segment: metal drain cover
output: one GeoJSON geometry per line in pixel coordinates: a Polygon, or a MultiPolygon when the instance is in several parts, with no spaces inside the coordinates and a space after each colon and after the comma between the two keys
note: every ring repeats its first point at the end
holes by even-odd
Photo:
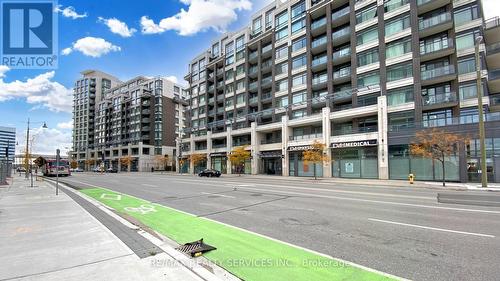
{"type": "Polygon", "coordinates": [[[217,249],[214,247],[204,243],[203,238],[197,241],[187,243],[176,248],[176,250],[177,250],[186,254],[188,254],[192,257],[196,257],[201,255],[206,252],[217,249]]]}

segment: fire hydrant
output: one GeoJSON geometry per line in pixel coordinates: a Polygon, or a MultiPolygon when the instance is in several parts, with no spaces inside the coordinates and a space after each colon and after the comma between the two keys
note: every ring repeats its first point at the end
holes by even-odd
{"type": "Polygon", "coordinates": [[[409,176],[408,176],[410,184],[413,184],[414,182],[415,177],[414,174],[409,174],[409,176]]]}

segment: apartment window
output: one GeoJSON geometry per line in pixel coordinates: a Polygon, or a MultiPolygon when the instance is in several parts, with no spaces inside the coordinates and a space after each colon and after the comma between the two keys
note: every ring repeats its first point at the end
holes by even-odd
{"type": "Polygon", "coordinates": [[[287,37],[288,35],[288,27],[285,27],[280,30],[276,31],[275,35],[276,41],[280,40],[287,37]]]}
{"type": "Polygon", "coordinates": [[[291,7],[291,19],[292,21],[305,15],[306,8],[305,3],[305,1],[301,1],[301,2],[291,7]]]}
{"type": "Polygon", "coordinates": [[[278,92],[282,91],[286,91],[288,88],[288,80],[286,79],[282,79],[284,80],[277,81],[276,84],[276,91],[278,92]]]}
{"type": "Polygon", "coordinates": [[[217,56],[219,55],[219,43],[215,43],[217,44],[212,45],[212,55],[217,56]]]}
{"type": "Polygon", "coordinates": [[[292,103],[295,104],[300,103],[306,101],[306,98],[307,96],[305,91],[304,91],[302,92],[301,92],[293,94],[292,99],[292,103]]]}
{"type": "Polygon", "coordinates": [[[478,97],[477,96],[477,91],[476,86],[477,86],[476,82],[468,82],[470,83],[460,84],[459,87],[459,94],[460,100],[464,100],[474,98],[478,97]]]}
{"type": "Polygon", "coordinates": [[[234,55],[230,55],[232,56],[226,57],[226,65],[230,65],[234,63],[234,55]]]}
{"type": "Polygon", "coordinates": [[[367,106],[377,104],[379,94],[377,93],[375,94],[363,95],[358,97],[357,102],[358,106],[367,106]]]}
{"type": "Polygon", "coordinates": [[[375,63],[379,61],[379,55],[378,48],[374,48],[369,50],[368,50],[358,54],[357,59],[358,63],[358,67],[370,64],[375,63]]]}
{"type": "Polygon", "coordinates": [[[303,18],[301,19],[296,21],[292,23],[291,28],[291,33],[294,34],[304,29],[305,28],[306,20],[307,19],[303,18]]]}
{"type": "Polygon", "coordinates": [[[450,109],[446,109],[444,110],[435,111],[429,112],[423,112],[422,114],[423,126],[426,127],[434,127],[445,126],[451,124],[452,124],[452,110],[450,109]]]}
{"type": "Polygon", "coordinates": [[[289,12],[285,11],[276,16],[275,21],[275,27],[278,28],[279,28],[287,24],[288,22],[288,13],[289,12]]]}
{"type": "Polygon", "coordinates": [[[409,87],[399,88],[387,91],[387,102],[389,106],[394,106],[406,103],[411,102],[414,100],[414,91],[412,86],[409,87]]]}
{"type": "Polygon", "coordinates": [[[392,113],[388,114],[388,125],[391,131],[392,131],[405,128],[410,128],[414,126],[415,114],[413,110],[409,111],[407,111],[392,113]]]}
{"type": "Polygon", "coordinates": [[[237,104],[241,104],[245,102],[245,94],[240,94],[236,96],[236,102],[237,104]]]}
{"type": "Polygon", "coordinates": [[[479,18],[479,9],[477,5],[478,4],[473,4],[473,5],[462,8],[455,10],[454,15],[454,21],[456,26],[462,25],[464,24],[472,21],[479,18]]]}
{"type": "Polygon", "coordinates": [[[289,102],[288,104],[288,96],[284,96],[286,97],[282,97],[278,99],[277,100],[277,105],[280,107],[284,107],[288,106],[289,102]]]}
{"type": "Polygon", "coordinates": [[[305,109],[300,109],[302,110],[296,110],[292,112],[292,118],[294,119],[303,117],[307,116],[307,113],[305,109]]]}
{"type": "Polygon", "coordinates": [[[306,41],[307,43],[306,37],[302,37],[298,39],[297,39],[292,42],[292,52],[295,52],[302,49],[306,47],[306,41]]]}
{"type": "Polygon", "coordinates": [[[225,106],[228,107],[233,106],[234,102],[234,98],[232,97],[230,98],[226,98],[225,102],[225,106]]]}
{"type": "Polygon", "coordinates": [[[245,51],[243,50],[241,50],[237,52],[236,55],[236,61],[239,61],[245,58],[245,51]]]}
{"type": "Polygon", "coordinates": [[[457,50],[463,49],[472,48],[475,46],[475,39],[480,35],[480,31],[477,29],[463,33],[456,36],[456,46],[457,50]]]}
{"type": "Polygon", "coordinates": [[[385,0],[384,3],[384,10],[386,13],[397,9],[409,3],[409,0],[385,0]]]}
{"type": "Polygon", "coordinates": [[[305,72],[304,73],[294,76],[292,80],[292,87],[296,87],[299,86],[304,85],[306,84],[307,76],[305,72]]]}
{"type": "Polygon", "coordinates": [[[245,40],[244,36],[241,36],[236,39],[236,49],[237,51],[242,49],[244,48],[245,40]]]}
{"type": "Polygon", "coordinates": [[[389,82],[393,81],[407,78],[412,77],[412,63],[408,63],[406,64],[398,65],[387,67],[387,81],[389,82]]]}
{"type": "Polygon", "coordinates": [[[448,82],[448,84],[444,84],[428,88],[423,88],[421,91],[422,98],[424,106],[425,105],[430,105],[443,102],[450,101],[453,99],[451,92],[451,86],[448,82]]]}
{"type": "Polygon", "coordinates": [[[254,19],[252,23],[252,31],[254,35],[260,33],[262,31],[261,18],[261,17],[254,19]]]}
{"type": "Polygon", "coordinates": [[[385,24],[385,36],[389,36],[395,34],[404,30],[410,27],[410,16],[409,14],[405,14],[405,15],[389,21],[385,24]]]}
{"type": "Polygon", "coordinates": [[[266,30],[272,27],[272,23],[273,17],[274,8],[271,10],[266,12],[265,17],[265,24],[266,30]]]}
{"type": "Polygon", "coordinates": [[[458,73],[460,74],[464,74],[471,73],[476,71],[476,65],[475,58],[473,57],[468,57],[470,58],[460,59],[458,62],[458,73]]]}
{"type": "Polygon", "coordinates": [[[452,46],[450,46],[447,33],[444,33],[437,36],[425,39],[420,41],[420,54],[424,54],[436,51],[450,47],[452,46]]]}
{"type": "Polygon", "coordinates": [[[245,83],[243,79],[241,80],[236,82],[236,88],[237,92],[238,90],[242,90],[245,89],[245,83]]]}
{"type": "Polygon", "coordinates": [[[233,54],[234,52],[234,44],[233,42],[229,42],[229,43],[225,45],[225,53],[226,57],[227,57],[233,54]]]}
{"type": "Polygon", "coordinates": [[[359,24],[375,18],[377,17],[377,7],[376,3],[374,4],[369,6],[363,9],[356,13],[356,24],[359,24]]]}
{"type": "Polygon", "coordinates": [[[378,39],[378,31],[377,27],[375,27],[363,31],[358,34],[357,35],[357,44],[358,46],[364,44],[379,40],[378,39]]]}
{"type": "Polygon", "coordinates": [[[371,72],[369,73],[358,75],[357,79],[358,83],[358,87],[366,87],[374,85],[379,85],[380,83],[380,77],[379,72],[371,72]]]}
{"type": "Polygon", "coordinates": [[[284,45],[277,48],[276,47],[276,52],[275,56],[277,60],[278,59],[288,57],[288,45],[284,45]]]}
{"type": "Polygon", "coordinates": [[[225,93],[230,93],[234,92],[234,85],[235,84],[231,83],[227,85],[225,91],[225,93]]]}
{"type": "Polygon", "coordinates": [[[225,78],[226,80],[230,80],[234,78],[234,71],[231,69],[225,72],[225,78]]]}
{"type": "Polygon", "coordinates": [[[392,42],[386,45],[386,57],[387,59],[400,56],[411,52],[411,37],[409,37],[396,41],[392,42]]]}
{"type": "Polygon", "coordinates": [[[283,63],[276,65],[276,75],[285,74],[283,73],[288,73],[288,62],[283,62],[283,63]]]}
{"type": "Polygon", "coordinates": [[[297,57],[293,58],[292,63],[292,69],[296,69],[306,65],[307,61],[306,55],[304,54],[297,57]]]}
{"type": "Polygon", "coordinates": [[[236,76],[241,75],[239,74],[244,74],[245,72],[245,70],[244,65],[240,65],[236,67],[236,76]]]}

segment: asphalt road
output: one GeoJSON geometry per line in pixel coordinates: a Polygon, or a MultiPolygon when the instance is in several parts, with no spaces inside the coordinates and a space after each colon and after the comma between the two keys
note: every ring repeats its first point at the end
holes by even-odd
{"type": "MultiPolygon", "coordinates": [[[[62,179],[77,185],[90,187],[98,186],[139,197],[197,215],[206,217],[285,241],[306,248],[402,277],[415,280],[500,280],[500,208],[437,203],[436,196],[439,191],[428,189],[345,185],[317,182],[312,180],[294,181],[283,178],[257,179],[246,177],[199,178],[188,176],[152,174],[75,174],[71,177],[62,179]]],[[[450,193],[461,193],[474,194],[467,191],[450,191],[450,193]]]]}

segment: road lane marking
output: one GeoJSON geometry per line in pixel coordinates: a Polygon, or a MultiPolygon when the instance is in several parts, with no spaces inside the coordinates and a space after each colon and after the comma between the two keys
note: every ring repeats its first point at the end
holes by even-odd
{"type": "Polygon", "coordinates": [[[231,198],[235,198],[237,197],[226,195],[225,195],[217,193],[201,192],[203,194],[209,195],[213,195],[222,197],[231,198]]]}
{"type": "Polygon", "coordinates": [[[432,227],[417,225],[398,222],[383,220],[371,218],[368,218],[368,220],[378,222],[397,225],[406,226],[425,229],[452,233],[477,236],[492,238],[496,237],[493,235],[477,233],[460,231],[432,227]]]}
{"type": "Polygon", "coordinates": [[[157,185],[145,184],[141,184],[142,186],[153,187],[159,187],[157,185]]]}

